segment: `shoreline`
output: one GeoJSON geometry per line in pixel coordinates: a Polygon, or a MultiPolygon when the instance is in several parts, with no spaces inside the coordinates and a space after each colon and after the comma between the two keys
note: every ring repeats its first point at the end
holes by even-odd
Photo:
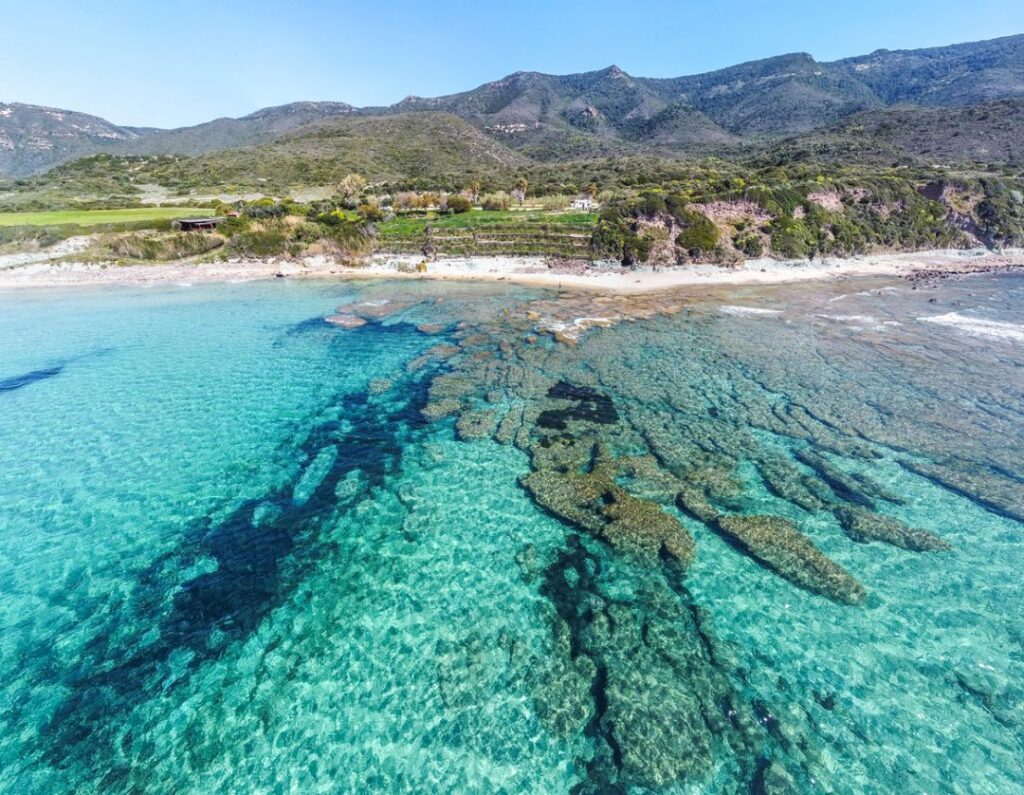
{"type": "Polygon", "coordinates": [[[95,286],[149,286],[157,284],[187,286],[210,283],[234,283],[282,278],[351,280],[372,279],[422,279],[445,281],[496,283],[621,294],[655,293],[684,287],[762,285],[869,276],[892,276],[916,282],[981,273],[1006,271],[1024,268],[1024,249],[999,252],[977,249],[874,254],[851,258],[804,261],[751,260],[738,267],[699,265],[628,270],[613,263],[597,263],[588,267],[550,268],[543,258],[502,256],[490,257],[444,258],[428,263],[425,274],[414,271],[422,256],[376,254],[362,267],[347,267],[325,258],[309,258],[301,261],[243,260],[204,264],[176,263],[120,266],[42,260],[0,268],[0,291],[58,287],[95,286]]]}

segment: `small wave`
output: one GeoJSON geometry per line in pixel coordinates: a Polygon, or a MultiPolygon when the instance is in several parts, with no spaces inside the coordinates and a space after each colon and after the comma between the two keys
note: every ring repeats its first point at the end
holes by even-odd
{"type": "Polygon", "coordinates": [[[887,327],[902,325],[897,321],[880,321],[875,317],[868,315],[840,315],[818,314],[815,317],[836,322],[850,324],[850,328],[862,330],[867,329],[881,331],[887,327]]]}
{"type": "Polygon", "coordinates": [[[823,317],[841,322],[849,322],[867,324],[876,324],[878,323],[877,319],[869,315],[836,315],[832,316],[826,315],[822,315],[819,317],[823,317]]]}
{"type": "Polygon", "coordinates": [[[731,305],[724,305],[719,307],[720,311],[728,315],[745,316],[775,316],[781,314],[781,310],[777,310],[731,305]]]}
{"type": "Polygon", "coordinates": [[[969,317],[955,312],[951,312],[943,315],[918,318],[920,321],[957,328],[971,335],[989,337],[1024,342],[1024,325],[969,317]]]}

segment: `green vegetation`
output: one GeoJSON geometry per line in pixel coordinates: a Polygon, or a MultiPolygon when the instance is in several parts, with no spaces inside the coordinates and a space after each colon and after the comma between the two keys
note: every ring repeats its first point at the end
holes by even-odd
{"type": "Polygon", "coordinates": [[[698,257],[714,251],[718,245],[720,236],[718,228],[703,214],[695,210],[681,209],[675,214],[682,227],[682,231],[675,240],[676,245],[685,250],[693,257],[698,257]]]}
{"type": "Polygon", "coordinates": [[[590,237],[597,216],[585,213],[553,213],[524,211],[496,211],[475,210],[451,216],[432,213],[426,215],[397,217],[377,226],[377,246],[390,250],[455,255],[488,254],[550,255],[571,258],[590,258],[590,237]]]}
{"type": "Polygon", "coordinates": [[[102,210],[78,210],[0,213],[0,226],[10,227],[17,226],[22,227],[35,226],[40,227],[70,225],[88,228],[106,225],[179,219],[197,215],[201,216],[210,214],[209,208],[183,207],[147,207],[141,208],[102,210]]]}
{"type": "Polygon", "coordinates": [[[168,235],[154,234],[133,234],[117,237],[110,244],[111,251],[119,258],[146,261],[173,261],[205,254],[224,245],[224,238],[218,235],[196,232],[190,233],[176,233],[168,235]]]}

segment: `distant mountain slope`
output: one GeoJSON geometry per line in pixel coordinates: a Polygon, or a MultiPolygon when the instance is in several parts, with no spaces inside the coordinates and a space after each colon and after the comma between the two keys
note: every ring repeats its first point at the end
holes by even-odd
{"type": "Polygon", "coordinates": [[[926,49],[893,51],[881,50],[866,56],[838,61],[832,67],[867,86],[886,104],[905,103],[928,106],[946,106],[969,105],[1001,99],[1024,97],[1024,34],[981,42],[926,49]]]}
{"type": "MultiPolygon", "coordinates": [[[[419,112],[378,117],[343,117],[319,122],[286,135],[269,144],[212,152],[192,158],[153,158],[149,161],[133,159],[133,178],[138,182],[152,182],[173,187],[206,187],[218,185],[287,189],[290,185],[334,185],[346,175],[355,171],[374,181],[421,177],[433,180],[449,175],[487,174],[527,164],[528,160],[452,114],[419,112]]],[[[77,164],[69,164],[60,170],[81,180],[83,173],[71,174],[77,164]]]]}
{"type": "Polygon", "coordinates": [[[21,104],[0,105],[0,174],[17,177],[38,173],[61,163],[100,152],[146,155],[178,154],[191,155],[264,143],[299,127],[322,120],[350,114],[355,110],[351,105],[335,102],[298,102],[282,106],[263,109],[239,119],[224,118],[191,127],[168,130],[139,127],[121,127],[99,118],[80,113],[21,104]]]}
{"type": "Polygon", "coordinates": [[[663,80],[646,80],[645,84],[664,98],[689,103],[722,127],[737,135],[774,135],[806,131],[858,111],[883,105],[872,90],[859,81],[816,61],[805,52],[743,64],[703,75],[663,80]]]}
{"type": "Polygon", "coordinates": [[[1003,100],[961,108],[929,108],[907,107],[883,109],[854,115],[829,127],[779,142],[771,150],[781,162],[795,159],[861,162],[942,164],[980,162],[1024,163],[1024,100],[1003,100]]]}
{"type": "MultiPolygon", "coordinates": [[[[414,113],[447,113],[463,119],[504,149],[538,161],[561,161],[636,154],[677,155],[706,154],[822,130],[835,132],[835,125],[858,114],[902,106],[959,108],[1006,99],[1024,99],[1024,34],[990,41],[911,51],[883,51],[824,64],[805,53],[783,55],[693,76],[659,79],[633,77],[617,67],[571,75],[519,72],[464,92],[436,98],[410,97],[390,107],[356,109],[344,103],[303,102],[262,110],[239,119],[219,119],[193,127],[171,130],[119,127],[91,116],[24,105],[0,105],[0,174],[16,176],[37,173],[67,160],[98,152],[137,155],[181,154],[193,156],[241,147],[266,145],[282,136],[328,119],[385,118],[414,113]]],[[[942,122],[938,114],[913,116],[921,143],[910,147],[915,153],[924,145],[925,125],[942,122]]],[[[937,152],[967,151],[959,143],[935,140],[930,146],[937,152]]],[[[988,147],[993,157],[1004,158],[1003,146],[988,147]]]]}
{"type": "Polygon", "coordinates": [[[242,118],[223,118],[191,127],[168,130],[148,130],[124,145],[111,147],[110,151],[126,154],[152,155],[171,154],[195,155],[226,149],[261,144],[297,128],[319,121],[353,113],[356,108],[345,103],[333,102],[297,102],[286,105],[262,109],[242,118]]]}
{"type": "Polygon", "coordinates": [[[113,124],[103,119],[82,113],[19,103],[6,104],[0,103],[0,175],[21,176],[39,172],[55,164],[93,153],[115,143],[136,140],[139,133],[113,124]]]}
{"type": "Polygon", "coordinates": [[[555,160],[615,154],[636,149],[629,144],[642,140],[655,140],[665,145],[681,142],[725,141],[731,136],[697,111],[664,115],[663,129],[659,129],[658,119],[673,105],[639,81],[614,66],[600,71],[562,76],[528,72],[517,73],[464,93],[432,99],[409,97],[391,108],[369,109],[364,113],[386,113],[432,110],[441,110],[458,115],[509,146],[540,160],[555,160]]]}

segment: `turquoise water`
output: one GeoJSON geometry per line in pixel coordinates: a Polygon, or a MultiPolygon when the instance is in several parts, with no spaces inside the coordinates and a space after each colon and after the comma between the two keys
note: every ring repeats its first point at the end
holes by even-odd
{"type": "Polygon", "coordinates": [[[885,281],[735,290],[729,294],[595,301],[517,288],[421,283],[279,283],[0,293],[0,790],[15,792],[958,792],[1007,793],[1024,789],[1024,613],[1021,609],[1024,519],[1024,278],[1001,275],[919,289],[885,281]],[[916,530],[939,551],[917,551],[855,535],[842,521],[857,513],[916,530]],[[563,345],[543,331],[599,315],[612,322],[563,345]],[[775,516],[759,540],[730,535],[730,517],[775,516]],[[699,491],[719,518],[700,520],[676,494],[699,491]],[[370,321],[350,330],[322,321],[340,307],[370,321]]]}

